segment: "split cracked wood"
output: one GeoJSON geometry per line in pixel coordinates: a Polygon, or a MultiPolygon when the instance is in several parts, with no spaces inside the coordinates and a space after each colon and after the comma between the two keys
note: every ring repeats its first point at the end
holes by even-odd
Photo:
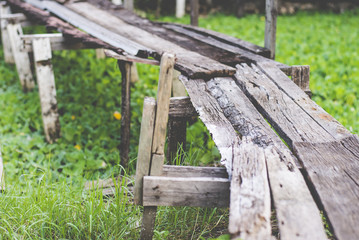
{"type": "Polygon", "coordinates": [[[1,18],[0,22],[1,26],[1,32],[2,42],[4,54],[4,59],[6,63],[15,63],[15,62],[11,48],[11,44],[8,33],[7,26],[8,22],[7,20],[2,18],[3,16],[7,14],[11,14],[10,6],[2,5],[0,7],[0,14],[1,18]]]}
{"type": "Polygon", "coordinates": [[[40,98],[41,107],[42,115],[43,122],[46,139],[50,144],[57,140],[60,136],[60,124],[57,103],[56,94],[55,79],[51,62],[52,55],[51,51],[50,40],[47,38],[39,38],[33,40],[33,45],[35,66],[40,98]]]}

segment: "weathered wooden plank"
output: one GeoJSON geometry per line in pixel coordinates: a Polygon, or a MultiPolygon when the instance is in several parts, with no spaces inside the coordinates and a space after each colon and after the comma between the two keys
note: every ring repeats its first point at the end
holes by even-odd
{"type": "Polygon", "coordinates": [[[191,7],[190,18],[191,18],[190,21],[191,25],[196,26],[198,26],[199,10],[199,0],[190,0],[190,9],[191,7]]]}
{"type": "Polygon", "coordinates": [[[175,177],[153,176],[144,176],[144,185],[143,202],[144,206],[186,206],[209,207],[228,207],[229,203],[229,189],[230,181],[226,178],[200,177],[175,177]]]}
{"type": "Polygon", "coordinates": [[[46,139],[49,143],[55,142],[60,136],[60,124],[57,103],[56,94],[55,79],[51,62],[52,55],[51,52],[50,40],[47,38],[39,38],[33,40],[34,57],[36,73],[37,80],[39,91],[40,100],[42,115],[42,117],[46,139]]]}
{"type": "Polygon", "coordinates": [[[186,97],[174,97],[170,98],[169,117],[172,118],[189,118],[198,115],[195,108],[193,106],[191,101],[189,97],[185,96],[186,97]]]}
{"type": "Polygon", "coordinates": [[[108,57],[120,60],[131,62],[147,64],[152,65],[158,65],[160,64],[159,61],[152,59],[150,59],[142,58],[130,55],[123,53],[123,55],[119,54],[116,53],[116,52],[109,50],[105,50],[105,55],[108,57]]]}
{"type": "Polygon", "coordinates": [[[328,143],[295,143],[295,152],[303,163],[309,182],[313,186],[313,190],[317,195],[333,230],[334,235],[338,239],[356,239],[359,235],[359,228],[357,227],[359,222],[359,156],[358,152],[359,146],[359,140],[357,136],[353,135],[340,141],[335,141],[328,143]]]}
{"type": "MultiPolygon", "coordinates": [[[[234,74],[233,68],[201,55],[195,52],[189,51],[173,43],[132,25],[126,23],[122,20],[110,14],[109,12],[101,10],[90,4],[83,2],[68,4],[67,7],[77,13],[109,30],[121,35],[127,39],[134,41],[142,45],[155,50],[157,52],[152,54],[155,59],[159,59],[159,56],[165,52],[175,53],[177,58],[176,65],[176,69],[182,73],[193,78],[207,78],[218,76],[228,76],[234,74]]],[[[54,9],[55,14],[58,10],[54,9]]]]}
{"type": "MultiPolygon", "coordinates": [[[[273,81],[281,91],[288,95],[294,102],[323,128],[331,135],[337,140],[346,137],[350,136],[350,132],[335,119],[330,115],[322,108],[313,101],[294,83],[284,74],[280,71],[278,71],[278,68],[271,63],[267,62],[268,63],[257,63],[258,67],[269,77],[269,79],[273,81]]],[[[325,141],[324,140],[318,141],[320,142],[325,141]]],[[[331,139],[326,139],[329,141],[331,139]]]]}
{"type": "Polygon", "coordinates": [[[278,0],[266,0],[266,14],[265,35],[265,47],[269,49],[270,51],[270,58],[273,59],[275,58],[276,36],[276,27],[277,23],[278,7],[278,0]]]}
{"type": "Polygon", "coordinates": [[[200,167],[184,166],[164,165],[163,167],[163,171],[161,176],[176,177],[202,177],[223,178],[227,178],[228,180],[228,174],[225,168],[221,167],[200,167]]]}
{"type": "Polygon", "coordinates": [[[131,64],[133,63],[119,60],[118,65],[120,69],[122,82],[121,83],[121,112],[122,116],[121,121],[121,137],[120,148],[121,164],[124,168],[128,167],[129,158],[130,138],[130,134],[131,112],[130,102],[131,88],[131,64]]]}
{"type": "Polygon", "coordinates": [[[34,87],[34,81],[30,65],[30,60],[28,55],[26,52],[22,52],[20,51],[21,47],[21,40],[20,35],[22,35],[22,29],[20,24],[8,24],[7,26],[12,52],[15,62],[18,74],[23,91],[26,92],[32,90],[34,87]]]}
{"type": "Polygon", "coordinates": [[[155,115],[156,103],[154,98],[145,97],[144,102],[141,125],[139,144],[138,154],[137,158],[136,171],[134,193],[134,200],[135,204],[142,205],[142,199],[143,177],[150,174],[150,164],[152,152],[151,151],[152,145],[155,115]]]}
{"type": "Polygon", "coordinates": [[[233,168],[231,184],[230,200],[229,231],[233,239],[270,239],[271,233],[270,217],[271,215],[271,203],[269,185],[267,175],[266,161],[264,153],[264,149],[254,143],[246,137],[243,137],[241,145],[233,154],[235,157],[233,163],[233,168]]]}
{"type": "Polygon", "coordinates": [[[7,28],[8,21],[5,19],[3,19],[4,15],[9,14],[11,14],[11,11],[9,6],[0,5],[0,14],[1,18],[0,22],[1,26],[1,32],[2,42],[4,54],[4,59],[6,63],[15,63],[11,48],[11,45],[8,33],[7,28]]]}
{"type": "Polygon", "coordinates": [[[291,72],[292,81],[299,87],[311,98],[311,91],[309,86],[310,72],[310,66],[306,65],[302,65],[304,66],[292,66],[292,74],[291,72]]]}
{"type": "Polygon", "coordinates": [[[279,224],[281,239],[325,239],[325,235],[318,209],[310,193],[303,177],[296,165],[297,160],[267,123],[263,117],[258,113],[253,105],[236,84],[234,80],[230,78],[219,78],[207,81],[208,90],[218,103],[223,110],[225,115],[241,136],[248,138],[261,148],[257,151],[264,151],[272,197],[276,209],[276,213],[279,224]]]}
{"type": "MultiPolygon", "coordinates": [[[[278,133],[291,148],[294,142],[308,141],[313,142],[320,142],[324,140],[330,141],[335,139],[324,129],[294,101],[279,88],[265,75],[260,71],[256,71],[256,68],[253,64],[251,67],[246,64],[237,65],[236,82],[250,99],[256,107],[264,116],[278,133]]],[[[292,82],[295,87],[299,88],[292,82]]],[[[291,80],[287,78],[289,82],[291,80]]]]}

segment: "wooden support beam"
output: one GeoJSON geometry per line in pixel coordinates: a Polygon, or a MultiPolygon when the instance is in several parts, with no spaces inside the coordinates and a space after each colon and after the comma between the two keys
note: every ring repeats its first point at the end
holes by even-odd
{"type": "Polygon", "coordinates": [[[196,26],[198,26],[199,10],[199,0],[190,0],[191,11],[190,15],[191,19],[191,25],[196,26]]]}
{"type": "Polygon", "coordinates": [[[132,0],[124,0],[124,8],[130,11],[133,11],[134,9],[134,1],[132,0]]]}
{"type": "Polygon", "coordinates": [[[169,114],[169,118],[189,118],[193,117],[198,116],[198,115],[195,108],[193,106],[191,101],[189,97],[173,97],[170,99],[169,114]]]}
{"type": "Polygon", "coordinates": [[[161,176],[176,177],[201,177],[224,178],[228,179],[228,174],[225,168],[223,167],[198,167],[186,166],[182,166],[164,165],[163,167],[163,171],[161,176]]]}
{"type": "Polygon", "coordinates": [[[121,94],[122,101],[121,102],[121,112],[122,116],[121,123],[121,139],[120,148],[121,164],[124,168],[128,167],[129,158],[130,138],[130,133],[131,111],[130,102],[131,88],[130,90],[131,84],[131,64],[133,63],[119,60],[118,63],[119,69],[120,67],[122,81],[121,94]]]}
{"type": "Polygon", "coordinates": [[[156,103],[154,98],[145,97],[144,102],[141,125],[139,144],[137,160],[135,181],[134,194],[134,203],[142,206],[143,177],[149,175],[150,168],[150,164],[152,152],[151,152],[153,136],[154,124],[155,119],[156,103]]]}
{"type": "Polygon", "coordinates": [[[5,20],[10,21],[8,22],[15,24],[13,23],[18,23],[22,22],[27,21],[27,19],[25,15],[21,13],[14,13],[8,12],[8,14],[5,13],[1,15],[0,19],[3,20],[5,20]]]}
{"type": "Polygon", "coordinates": [[[28,53],[20,51],[22,45],[21,40],[22,30],[21,25],[17,23],[18,24],[8,24],[7,28],[11,45],[12,52],[14,57],[18,74],[23,91],[26,92],[32,90],[34,87],[34,81],[32,71],[31,73],[30,60],[28,54],[28,53]]]}
{"type": "Polygon", "coordinates": [[[105,55],[108,57],[116,59],[130,62],[147,64],[152,65],[160,65],[160,62],[156,60],[137,57],[132,55],[125,54],[121,55],[111,50],[105,50],[105,55]]]}
{"type": "Polygon", "coordinates": [[[3,17],[5,14],[11,14],[10,6],[2,5],[0,7],[0,14],[1,18],[0,22],[1,26],[1,33],[3,48],[4,54],[4,58],[6,63],[15,63],[15,62],[11,48],[11,43],[9,37],[7,28],[8,22],[5,18],[4,20],[3,17]]]}
{"type": "Polygon", "coordinates": [[[144,206],[185,206],[208,207],[229,207],[229,188],[230,182],[228,178],[200,177],[175,177],[153,176],[144,176],[143,203],[144,206]]]}
{"type": "Polygon", "coordinates": [[[176,17],[178,18],[182,18],[185,14],[185,9],[186,1],[184,0],[176,0],[176,17]]]}
{"type": "Polygon", "coordinates": [[[276,26],[278,11],[278,0],[266,0],[266,15],[265,36],[265,48],[267,48],[271,51],[270,56],[271,59],[275,59],[276,36],[276,26]]]}
{"type": "Polygon", "coordinates": [[[52,58],[51,47],[49,38],[37,38],[33,40],[33,45],[35,66],[40,99],[44,129],[46,140],[50,143],[55,142],[60,136],[60,124],[57,103],[56,94],[55,79],[52,66],[51,59],[52,58]]]}
{"type": "Polygon", "coordinates": [[[309,86],[310,76],[310,66],[306,65],[302,66],[292,66],[291,77],[292,77],[292,81],[298,86],[311,98],[312,94],[309,86]]]}

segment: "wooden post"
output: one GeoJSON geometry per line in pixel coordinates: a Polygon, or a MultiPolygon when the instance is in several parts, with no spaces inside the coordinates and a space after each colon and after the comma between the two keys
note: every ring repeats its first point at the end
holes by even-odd
{"type": "Polygon", "coordinates": [[[7,28],[11,45],[11,47],[13,55],[15,61],[18,74],[24,93],[25,92],[32,90],[34,87],[34,82],[32,72],[31,73],[30,60],[27,52],[21,52],[22,43],[21,41],[22,29],[20,23],[15,23],[17,24],[8,24],[7,28]]]}
{"type": "MultiPolygon", "coordinates": [[[[1,19],[1,33],[3,48],[4,54],[4,58],[6,63],[15,63],[15,61],[12,53],[10,40],[9,37],[7,28],[8,22],[6,19],[1,19]]],[[[0,14],[1,18],[4,15],[11,14],[10,6],[0,5],[0,14]]]]}
{"type": "Polygon", "coordinates": [[[104,49],[103,48],[100,48],[96,49],[96,58],[99,59],[104,59],[105,57],[104,49]]]}
{"type": "Polygon", "coordinates": [[[184,0],[176,0],[176,17],[179,18],[183,17],[185,14],[185,5],[186,1],[184,0]]]}
{"type": "Polygon", "coordinates": [[[116,5],[122,5],[122,0],[112,0],[112,3],[116,5]]]}
{"type": "MultiPolygon", "coordinates": [[[[166,129],[168,121],[170,99],[175,59],[174,55],[168,53],[164,53],[161,59],[159,80],[158,84],[157,101],[156,117],[154,127],[153,139],[152,146],[152,156],[150,170],[150,175],[158,176],[162,174],[163,165],[164,161],[164,149],[166,134],[166,129]]],[[[140,239],[143,240],[147,240],[152,239],[156,215],[157,207],[153,206],[148,206],[144,208],[142,225],[140,239]]]]}
{"type": "Polygon", "coordinates": [[[46,139],[50,144],[57,140],[60,136],[60,124],[57,103],[56,94],[55,79],[52,66],[51,59],[52,58],[51,47],[49,38],[37,38],[32,41],[34,55],[35,67],[39,92],[44,128],[46,139]]]}
{"type": "Polygon", "coordinates": [[[199,0],[190,0],[191,10],[191,25],[196,26],[198,26],[199,10],[199,0]]]}
{"type": "Polygon", "coordinates": [[[310,97],[312,96],[311,91],[309,86],[310,74],[310,66],[306,65],[302,65],[304,66],[292,66],[291,71],[291,73],[292,81],[298,86],[310,97]]]}
{"type": "Polygon", "coordinates": [[[131,74],[131,67],[132,63],[130,62],[118,60],[118,65],[121,72],[122,78],[121,99],[122,97],[121,108],[121,112],[122,116],[121,123],[121,139],[120,148],[121,164],[124,168],[128,167],[129,158],[130,136],[131,109],[130,106],[130,96],[131,74]]]}
{"type": "Polygon", "coordinates": [[[5,181],[4,170],[2,157],[1,150],[1,146],[0,149],[0,192],[4,190],[5,190],[5,181]]]}
{"type": "Polygon", "coordinates": [[[133,0],[124,0],[124,8],[130,11],[133,11],[134,9],[134,4],[133,0]]]}
{"type": "Polygon", "coordinates": [[[265,36],[265,48],[269,49],[271,51],[270,56],[271,59],[275,59],[276,36],[276,26],[278,10],[277,11],[278,0],[266,0],[266,15],[265,36]]]}
{"type": "MultiPolygon", "coordinates": [[[[168,140],[167,155],[167,159],[170,164],[175,164],[174,160],[179,150],[179,146],[182,146],[182,150],[185,151],[186,147],[186,134],[187,122],[187,118],[183,117],[177,117],[175,118],[170,118],[168,125],[168,140]]],[[[172,96],[177,97],[186,96],[187,94],[186,90],[184,86],[180,80],[179,81],[180,72],[174,71],[173,81],[172,86],[172,96]]],[[[181,154],[180,159],[182,163],[183,157],[181,154]]]]}

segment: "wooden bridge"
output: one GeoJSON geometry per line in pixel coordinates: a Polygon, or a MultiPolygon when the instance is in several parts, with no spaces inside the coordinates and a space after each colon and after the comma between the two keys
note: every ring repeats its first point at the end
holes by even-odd
{"type": "Polygon", "coordinates": [[[281,239],[327,239],[320,212],[327,218],[332,232],[337,239],[358,239],[359,233],[359,138],[352,134],[314,102],[310,98],[308,66],[288,66],[270,59],[271,51],[236,38],[196,27],[169,23],[156,23],[139,17],[127,10],[113,5],[108,1],[90,0],[86,2],[66,1],[64,5],[53,1],[28,0],[26,4],[18,0],[8,0],[2,6],[2,32],[5,51],[7,62],[15,61],[24,91],[30,91],[34,85],[27,52],[33,52],[40,94],[46,137],[50,143],[59,137],[60,129],[58,117],[55,85],[51,62],[51,49],[105,48],[107,56],[118,59],[122,77],[122,99],[121,160],[124,165],[128,162],[131,64],[135,62],[160,65],[160,71],[157,100],[145,97],[134,192],[136,203],[145,206],[141,239],[151,239],[156,213],[156,206],[181,206],[230,207],[229,231],[233,239],[271,239],[271,209],[275,209],[281,239]],[[210,132],[221,154],[223,168],[195,167],[177,167],[164,165],[166,130],[169,121],[169,146],[184,140],[178,130],[184,131],[186,118],[198,114],[210,132]],[[62,34],[23,35],[20,27],[29,21],[45,25],[49,29],[57,30],[62,34]],[[171,80],[176,73],[174,69],[180,72],[180,79],[190,97],[179,97],[183,92],[170,99],[172,86],[179,84],[171,80]],[[13,11],[25,14],[9,14],[7,4],[13,11]]]}

